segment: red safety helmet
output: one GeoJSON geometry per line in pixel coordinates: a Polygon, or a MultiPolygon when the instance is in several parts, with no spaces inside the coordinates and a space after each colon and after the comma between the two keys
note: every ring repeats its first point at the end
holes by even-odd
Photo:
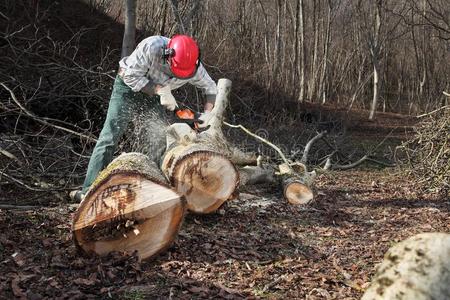
{"type": "Polygon", "coordinates": [[[192,38],[186,35],[174,35],[170,40],[165,51],[165,56],[168,60],[169,65],[171,70],[175,77],[180,78],[188,78],[194,76],[200,64],[200,51],[196,41],[192,38]]]}

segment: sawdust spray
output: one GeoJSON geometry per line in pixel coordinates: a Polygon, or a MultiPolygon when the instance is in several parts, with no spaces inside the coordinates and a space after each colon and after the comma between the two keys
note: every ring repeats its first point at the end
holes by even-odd
{"type": "Polygon", "coordinates": [[[130,141],[131,147],[131,151],[143,153],[148,156],[154,161],[159,164],[166,147],[166,130],[169,125],[168,114],[157,102],[157,104],[146,101],[146,105],[140,105],[136,107],[132,122],[133,124],[132,140],[130,141]]]}

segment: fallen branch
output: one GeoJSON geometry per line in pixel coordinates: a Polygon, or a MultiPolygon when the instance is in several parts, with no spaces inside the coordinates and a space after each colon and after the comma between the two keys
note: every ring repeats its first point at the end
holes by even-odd
{"type": "Polygon", "coordinates": [[[24,187],[29,190],[37,192],[46,192],[52,189],[41,189],[32,187],[21,181],[20,180],[13,177],[1,171],[0,172],[0,177],[3,176],[15,183],[20,185],[20,186],[24,187]]]}
{"type": "Polygon", "coordinates": [[[282,152],[280,148],[267,140],[253,133],[242,125],[234,125],[223,121],[223,125],[224,124],[232,128],[238,128],[242,130],[248,134],[249,135],[266,144],[274,149],[279,155],[285,164],[289,165],[290,163],[282,152]]]}
{"type": "Polygon", "coordinates": [[[40,208],[42,207],[36,206],[18,205],[12,205],[4,204],[0,204],[0,209],[11,210],[35,210],[40,208]]]}
{"type": "Polygon", "coordinates": [[[66,132],[86,139],[93,142],[95,142],[98,140],[90,136],[86,135],[58,125],[54,124],[51,123],[45,120],[47,118],[42,118],[36,115],[25,108],[18,100],[13,91],[4,84],[5,83],[0,82],[0,85],[10,93],[11,97],[18,107],[29,117],[44,125],[58,129],[66,132]]]}
{"type": "Polygon", "coordinates": [[[12,160],[13,160],[19,164],[19,165],[23,165],[23,163],[13,154],[8,151],[1,148],[0,149],[0,154],[1,154],[12,160]]]}
{"type": "Polygon", "coordinates": [[[276,183],[275,176],[275,170],[269,166],[262,167],[258,166],[246,166],[238,169],[240,181],[239,182],[240,187],[247,185],[251,185],[261,183],[276,183]]]}
{"type": "MultiPolygon", "coordinates": [[[[428,113],[422,114],[415,117],[418,118],[423,118],[423,117],[431,115],[444,109],[449,109],[450,107],[450,105],[446,105],[446,106],[441,107],[428,113]]],[[[444,93],[445,95],[445,92],[444,93]]],[[[449,96],[450,98],[450,95],[449,96]]]]}
{"type": "Polygon", "coordinates": [[[306,164],[308,160],[309,151],[310,151],[314,143],[323,137],[327,132],[325,131],[319,133],[309,141],[306,145],[301,159],[300,162],[306,164]]]}
{"type": "Polygon", "coordinates": [[[396,165],[377,160],[372,158],[368,155],[365,155],[358,160],[352,163],[346,165],[332,164],[331,159],[331,157],[328,158],[323,169],[326,170],[348,170],[356,167],[360,165],[364,162],[368,161],[381,165],[388,167],[393,167],[396,165]]]}

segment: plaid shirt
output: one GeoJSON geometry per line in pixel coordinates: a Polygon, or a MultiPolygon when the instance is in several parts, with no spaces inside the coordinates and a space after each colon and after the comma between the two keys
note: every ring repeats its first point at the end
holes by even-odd
{"type": "Polygon", "coordinates": [[[202,89],[206,97],[206,101],[214,101],[217,93],[216,83],[211,78],[201,63],[196,73],[193,77],[186,79],[181,79],[174,77],[167,62],[163,58],[163,50],[170,39],[162,36],[152,36],[141,41],[130,56],[122,58],[119,64],[125,71],[123,77],[123,81],[135,92],[139,91],[148,84],[153,88],[157,85],[165,86],[169,85],[171,90],[176,89],[187,83],[193,84],[195,86],[202,89]]]}

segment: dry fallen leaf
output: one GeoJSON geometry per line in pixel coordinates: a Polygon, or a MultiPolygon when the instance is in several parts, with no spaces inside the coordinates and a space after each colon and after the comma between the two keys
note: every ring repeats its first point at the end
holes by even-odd
{"type": "Polygon", "coordinates": [[[15,296],[22,299],[26,299],[26,295],[23,290],[19,287],[20,277],[18,276],[16,276],[12,279],[11,284],[11,288],[13,292],[14,296],[15,296]]]}
{"type": "Polygon", "coordinates": [[[88,279],[82,278],[78,278],[72,281],[74,282],[74,283],[78,285],[91,286],[95,285],[95,280],[88,279]]]}
{"type": "Polygon", "coordinates": [[[22,267],[25,263],[25,259],[24,255],[20,254],[22,253],[16,252],[11,255],[11,256],[16,264],[17,266],[22,267]]]}

